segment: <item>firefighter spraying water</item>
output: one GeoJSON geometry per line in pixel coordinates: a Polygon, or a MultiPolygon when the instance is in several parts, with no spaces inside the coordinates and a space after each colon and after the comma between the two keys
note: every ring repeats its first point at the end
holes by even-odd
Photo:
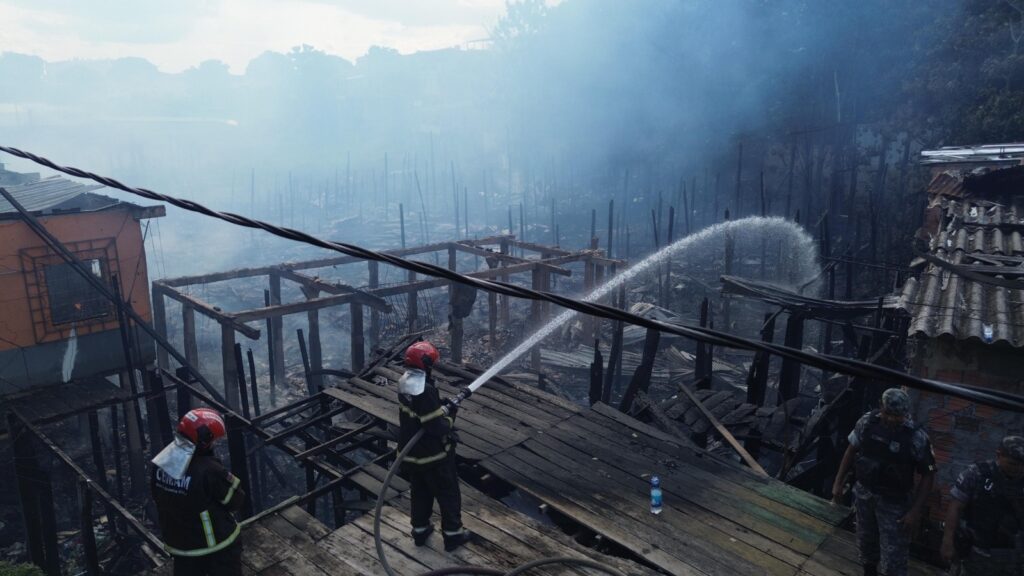
{"type": "Polygon", "coordinates": [[[472,535],[463,528],[461,516],[461,500],[455,453],[457,441],[454,424],[458,409],[457,403],[442,404],[438,390],[434,385],[431,373],[433,365],[441,358],[436,348],[428,342],[421,341],[410,345],[405,354],[405,364],[410,368],[399,381],[400,430],[399,449],[406,447],[421,430],[423,434],[403,460],[402,469],[407,474],[410,484],[412,535],[416,546],[424,546],[434,529],[430,521],[434,501],[437,500],[442,520],[441,524],[445,550],[452,551],[467,542],[472,535]]]}

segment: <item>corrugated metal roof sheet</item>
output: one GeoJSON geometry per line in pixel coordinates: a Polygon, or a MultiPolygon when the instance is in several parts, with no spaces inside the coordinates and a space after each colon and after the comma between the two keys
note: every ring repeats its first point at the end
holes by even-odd
{"type": "MultiPolygon", "coordinates": [[[[104,187],[100,185],[87,185],[78,183],[59,176],[52,176],[33,183],[10,187],[6,189],[28,210],[34,213],[45,213],[53,211],[92,211],[104,209],[122,203],[116,199],[91,193],[91,191],[104,187]]],[[[0,215],[16,214],[17,212],[11,204],[0,197],[0,215]]]]}
{"type": "MultiPolygon", "coordinates": [[[[948,171],[934,178],[929,189],[931,209],[937,209],[942,218],[934,223],[936,229],[928,230],[931,254],[957,265],[970,265],[974,271],[1000,278],[1017,280],[1024,287],[1024,227],[1024,205],[1014,198],[994,200],[974,197],[964,189],[964,172],[948,171]]],[[[897,306],[911,314],[910,336],[944,337],[1024,348],[1024,289],[1013,289],[971,280],[929,263],[917,278],[912,277],[905,283],[897,306]]]]}

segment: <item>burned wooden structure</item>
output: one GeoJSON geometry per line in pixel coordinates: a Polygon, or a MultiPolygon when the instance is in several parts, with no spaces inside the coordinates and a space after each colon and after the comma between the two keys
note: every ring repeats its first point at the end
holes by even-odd
{"type": "MultiPolygon", "coordinates": [[[[380,285],[380,263],[345,256],[155,281],[152,288],[156,329],[167,336],[167,299],[180,303],[184,351],[191,364],[199,365],[195,314],[200,313],[221,326],[221,354],[226,395],[236,409],[238,394],[234,389],[237,378],[233,358],[237,334],[252,340],[261,338],[262,329],[250,325],[257,322],[265,323],[272,390],[285,379],[283,316],[306,313],[308,325],[306,336],[310,368],[313,372],[315,388],[320,387],[322,360],[319,313],[324,309],[337,306],[348,306],[350,310],[350,370],[357,372],[365,366],[368,344],[371,351],[383,342],[381,316],[392,310],[391,302],[398,298],[403,300],[405,317],[397,320],[389,335],[393,336],[422,330],[419,320],[419,293],[447,286],[450,354],[453,361],[460,361],[463,353],[463,319],[468,315],[476,297],[475,292],[438,279],[420,279],[408,272],[407,281],[385,286],[380,285]],[[265,307],[239,311],[226,311],[188,293],[188,287],[229,280],[266,277],[265,307]],[[323,279],[307,271],[360,263],[367,265],[367,286],[360,288],[323,279]],[[305,297],[305,301],[284,303],[281,297],[283,281],[295,283],[305,297]],[[365,322],[364,308],[370,308],[369,327],[365,322]]],[[[600,250],[571,251],[522,241],[508,235],[473,240],[453,241],[389,251],[391,255],[406,257],[446,253],[449,270],[458,270],[458,254],[466,254],[484,259],[488,269],[466,272],[468,276],[506,281],[528,273],[530,285],[539,290],[550,290],[553,276],[568,276],[573,273],[565,265],[578,262],[584,266],[585,288],[590,289],[602,276],[606,268],[613,269],[622,262],[606,258],[600,250]],[[537,255],[533,258],[512,255],[515,249],[537,255]]],[[[509,298],[491,293],[487,298],[489,340],[493,348],[497,344],[499,326],[512,326],[509,298]]],[[[528,327],[536,327],[550,314],[547,303],[533,302],[528,327]]],[[[168,368],[167,354],[161,351],[158,364],[168,368]]],[[[539,352],[534,353],[534,364],[539,366],[539,352]]]]}

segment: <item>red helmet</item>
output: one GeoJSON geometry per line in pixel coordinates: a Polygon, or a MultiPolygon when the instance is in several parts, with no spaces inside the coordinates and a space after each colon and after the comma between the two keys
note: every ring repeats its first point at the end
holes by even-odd
{"type": "Polygon", "coordinates": [[[187,438],[196,445],[198,449],[203,450],[210,448],[214,441],[226,435],[226,428],[223,418],[217,411],[207,408],[198,408],[189,411],[180,420],[177,428],[177,432],[187,438]]]}
{"type": "Polygon", "coordinates": [[[405,364],[409,366],[425,370],[439,361],[440,355],[438,351],[433,345],[426,341],[420,341],[414,343],[408,347],[405,353],[405,364]]]}

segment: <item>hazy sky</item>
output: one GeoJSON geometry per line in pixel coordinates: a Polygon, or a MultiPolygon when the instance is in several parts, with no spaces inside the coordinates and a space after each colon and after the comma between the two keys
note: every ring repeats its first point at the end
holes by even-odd
{"type": "Polygon", "coordinates": [[[0,50],[38,55],[50,61],[134,56],[145,57],[165,72],[176,72],[210,59],[219,59],[229,64],[233,73],[243,73],[248,61],[266,50],[285,51],[304,43],[351,60],[363,55],[371,45],[389,46],[404,53],[462,45],[487,37],[487,31],[504,11],[504,0],[73,0],[0,0],[0,50]]]}

